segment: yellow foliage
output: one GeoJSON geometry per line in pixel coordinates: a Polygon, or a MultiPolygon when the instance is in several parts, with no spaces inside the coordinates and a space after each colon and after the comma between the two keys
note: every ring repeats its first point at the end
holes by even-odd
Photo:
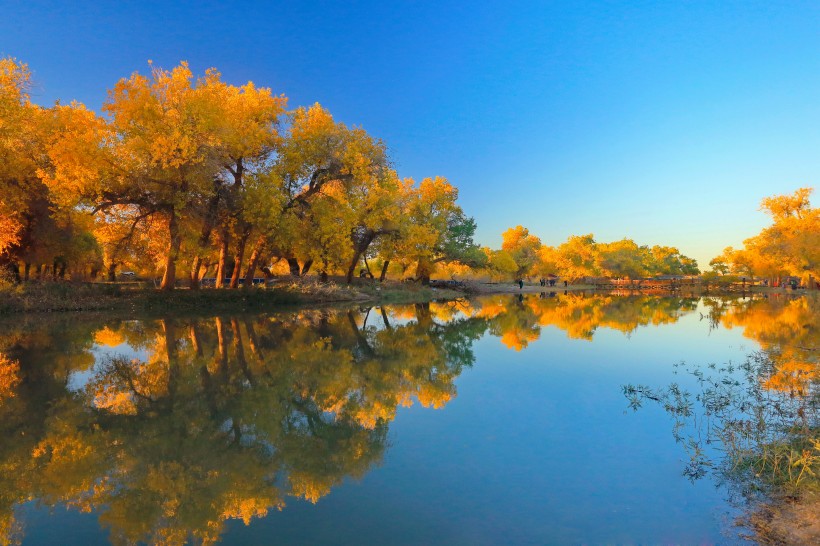
{"type": "Polygon", "coordinates": [[[104,328],[94,333],[94,340],[96,344],[111,347],[115,347],[121,344],[125,341],[124,334],[120,331],[115,331],[105,326],[104,328]]]}
{"type": "Polygon", "coordinates": [[[265,498],[251,498],[233,497],[228,499],[228,503],[222,515],[223,519],[241,519],[246,526],[249,525],[252,519],[264,517],[267,515],[269,508],[273,503],[271,499],[265,498]]]}
{"type": "Polygon", "coordinates": [[[23,533],[23,524],[17,519],[12,511],[4,511],[0,513],[0,546],[17,546],[22,543],[23,533]]]}
{"type": "Polygon", "coordinates": [[[0,254],[4,253],[7,249],[18,243],[21,230],[23,226],[19,220],[18,213],[5,203],[4,199],[0,195],[0,254]]]}
{"type": "Polygon", "coordinates": [[[5,400],[16,396],[16,389],[22,380],[19,375],[20,367],[18,362],[10,359],[0,352],[0,405],[5,400]]]}
{"type": "Polygon", "coordinates": [[[806,394],[811,383],[820,379],[820,364],[817,362],[805,362],[789,360],[779,364],[774,374],[769,377],[764,379],[763,384],[765,388],[802,395],[806,394]]]}
{"type": "Polygon", "coordinates": [[[773,279],[784,276],[798,276],[811,288],[815,288],[815,284],[820,278],[820,209],[812,208],[809,199],[813,188],[800,188],[790,195],[774,196],[763,199],[761,207],[771,215],[773,224],[763,229],[759,234],[744,241],[744,248],[737,250],[727,248],[722,255],[713,260],[719,267],[730,264],[733,271],[738,274],[763,276],[773,279]]]}
{"type": "Polygon", "coordinates": [[[117,391],[114,386],[108,386],[103,390],[97,392],[93,402],[93,404],[96,408],[109,411],[110,413],[122,415],[137,415],[137,408],[132,395],[126,392],[117,391]]]}
{"type": "Polygon", "coordinates": [[[291,494],[297,497],[302,498],[314,504],[316,504],[320,498],[329,494],[331,484],[322,482],[311,476],[297,472],[292,472],[289,477],[289,481],[291,488],[291,494]]]}

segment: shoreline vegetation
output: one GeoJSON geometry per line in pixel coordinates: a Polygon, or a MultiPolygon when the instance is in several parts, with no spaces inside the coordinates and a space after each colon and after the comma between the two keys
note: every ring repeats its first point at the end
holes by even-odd
{"type": "Polygon", "coordinates": [[[275,307],[333,304],[338,303],[419,303],[442,299],[456,299],[463,296],[463,292],[402,283],[388,283],[378,286],[366,283],[344,285],[306,280],[282,283],[276,287],[232,290],[207,289],[197,290],[178,289],[172,292],[159,291],[153,288],[111,283],[31,283],[0,290],[0,315],[43,312],[151,311],[166,310],[177,312],[204,311],[259,311],[275,307]]]}
{"type": "MultiPolygon", "coordinates": [[[[673,420],[673,436],[686,452],[689,461],[683,473],[692,482],[712,473],[733,492],[735,498],[747,506],[735,524],[752,532],[746,537],[760,544],[817,544],[820,537],[820,521],[816,517],[820,503],[820,428],[815,379],[817,372],[793,373],[810,355],[816,347],[786,349],[779,347],[765,349],[749,354],[744,362],[737,364],[688,366],[684,363],[676,364],[676,369],[694,380],[696,386],[689,390],[676,382],[664,388],[624,385],[623,390],[631,408],[636,411],[645,404],[661,406],[673,420]],[[708,444],[719,446],[717,451],[708,444]]],[[[810,340],[812,334],[802,334],[801,344],[810,340]]]]}
{"type": "Polygon", "coordinates": [[[144,312],[158,311],[189,312],[256,311],[279,307],[351,303],[387,304],[392,303],[423,303],[433,301],[447,301],[488,294],[555,294],[579,293],[621,295],[668,295],[692,297],[709,296],[749,296],[757,294],[794,296],[818,294],[816,291],[795,290],[761,286],[710,285],[696,284],[674,289],[642,288],[635,284],[616,289],[588,283],[548,286],[532,283],[490,282],[469,281],[429,286],[410,282],[388,281],[380,283],[365,279],[356,279],[350,286],[342,281],[321,282],[318,278],[297,279],[284,279],[272,286],[232,290],[208,289],[194,290],[180,289],[170,292],[159,291],[147,284],[138,282],[120,283],[34,282],[0,288],[0,315],[7,315],[31,313],[121,311],[144,312]]]}

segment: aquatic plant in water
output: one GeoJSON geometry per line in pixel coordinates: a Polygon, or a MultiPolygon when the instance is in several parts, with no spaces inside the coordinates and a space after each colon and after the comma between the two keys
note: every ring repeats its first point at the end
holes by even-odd
{"type": "Polygon", "coordinates": [[[684,363],[676,364],[677,374],[682,370],[695,380],[694,392],[674,383],[662,388],[653,388],[643,385],[626,385],[622,387],[630,408],[636,411],[648,402],[660,405],[673,419],[673,435],[686,451],[689,459],[682,473],[692,481],[711,473],[721,484],[726,485],[735,500],[742,500],[748,510],[738,525],[753,529],[755,540],[765,543],[809,543],[820,536],[820,516],[807,506],[816,506],[820,484],[820,391],[816,364],[810,359],[797,363],[775,351],[761,352],[750,354],[743,363],[689,367],[684,363]],[[805,536],[791,536],[799,528],[805,536]]]}

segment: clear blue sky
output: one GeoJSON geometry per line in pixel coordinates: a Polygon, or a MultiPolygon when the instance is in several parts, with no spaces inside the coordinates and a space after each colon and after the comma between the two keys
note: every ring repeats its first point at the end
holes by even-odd
{"type": "Polygon", "coordinates": [[[675,245],[704,265],[727,244],[737,246],[767,223],[758,206],[762,197],[820,183],[820,2],[812,2],[505,2],[357,2],[202,2],[155,4],[151,2],[28,2],[3,2],[0,23],[0,52],[27,62],[35,74],[37,103],[78,100],[98,110],[109,87],[135,70],[146,72],[148,59],[169,68],[186,59],[198,74],[215,65],[231,83],[254,82],[289,96],[292,106],[322,102],[339,120],[358,125],[386,141],[402,177],[446,176],[460,188],[463,208],[478,221],[480,243],[498,247],[502,230],[521,223],[549,244],[561,243],[569,234],[594,233],[599,241],[630,237],[641,243],[675,245]]]}

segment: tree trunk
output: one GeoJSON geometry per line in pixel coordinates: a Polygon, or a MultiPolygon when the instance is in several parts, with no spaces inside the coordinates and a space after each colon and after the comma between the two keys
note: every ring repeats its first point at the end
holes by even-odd
{"type": "Polygon", "coordinates": [[[373,348],[369,343],[356,324],[355,318],[352,311],[347,312],[348,321],[356,339],[359,347],[364,354],[368,356],[372,356],[376,353],[373,348]]]}
{"type": "Polygon", "coordinates": [[[286,260],[288,264],[291,276],[298,278],[300,275],[300,267],[297,258],[287,258],[286,260]]]}
{"type": "Polygon", "coordinates": [[[245,276],[245,287],[248,288],[253,286],[254,275],[260,259],[263,248],[263,240],[260,238],[257,242],[251,254],[245,276]]]}
{"type": "Polygon", "coordinates": [[[224,277],[226,272],[227,258],[229,248],[230,238],[229,234],[226,231],[221,234],[220,241],[220,250],[215,283],[216,288],[224,288],[224,277]]]}
{"type": "Polygon", "coordinates": [[[194,351],[197,357],[200,358],[203,356],[203,351],[202,344],[200,340],[200,336],[198,328],[196,323],[192,323],[189,328],[189,337],[194,351]]]}
{"type": "Polygon", "coordinates": [[[198,290],[200,287],[200,280],[201,258],[198,254],[193,260],[189,277],[189,286],[191,290],[198,290]]]}
{"type": "Polygon", "coordinates": [[[379,281],[379,282],[383,282],[385,280],[388,267],[390,263],[390,260],[385,260],[380,274],[379,281]]]}
{"type": "Polygon", "coordinates": [[[380,312],[383,320],[383,323],[385,327],[388,331],[392,331],[393,329],[392,325],[389,322],[388,317],[386,313],[385,309],[382,305],[380,308],[380,312]]]}
{"type": "Polygon", "coordinates": [[[168,361],[168,377],[167,390],[170,404],[173,404],[173,400],[176,394],[179,381],[180,369],[179,370],[178,347],[175,324],[173,320],[163,319],[162,324],[165,337],[166,353],[168,361]]]}
{"type": "Polygon", "coordinates": [[[312,266],[312,264],[315,262],[311,259],[307,259],[309,260],[305,261],[302,267],[301,271],[300,276],[304,277],[308,272],[312,266]]]}
{"type": "Polygon", "coordinates": [[[29,282],[30,278],[30,274],[31,264],[27,262],[24,265],[24,280],[29,282]]]}
{"type": "Polygon", "coordinates": [[[175,211],[173,209],[170,211],[169,226],[169,242],[165,273],[162,280],[160,290],[173,290],[175,286],[176,276],[176,262],[178,258],[181,242],[181,237],[179,232],[179,228],[175,211]]]}
{"type": "Polygon", "coordinates": [[[243,340],[242,341],[240,326],[238,320],[235,318],[231,318],[231,326],[235,358],[243,374],[251,386],[255,385],[256,381],[247,364],[245,356],[243,340]]]}
{"type": "Polygon", "coordinates": [[[364,253],[376,235],[368,234],[359,243],[354,246],[354,255],[348,268],[346,279],[347,284],[351,284],[355,269],[364,253]]]}
{"type": "Polygon", "coordinates": [[[415,304],[415,307],[417,324],[423,328],[424,330],[429,332],[433,324],[432,315],[429,302],[427,303],[421,303],[415,304]]]}
{"type": "Polygon", "coordinates": [[[430,263],[425,260],[419,260],[416,271],[416,279],[421,282],[422,285],[429,285],[431,273],[432,268],[430,263]]]}
{"type": "Polygon", "coordinates": [[[225,341],[224,327],[222,319],[219,317],[215,318],[218,346],[218,356],[219,370],[221,373],[223,380],[226,384],[229,376],[228,363],[228,356],[225,341]]]}
{"type": "Polygon", "coordinates": [[[116,280],[116,263],[113,263],[108,266],[107,274],[107,278],[109,282],[115,282],[116,280]]]}
{"type": "Polygon", "coordinates": [[[346,280],[347,284],[351,284],[352,280],[355,270],[355,268],[358,263],[361,253],[356,253],[353,258],[348,268],[346,276],[346,280]]]}
{"type": "Polygon", "coordinates": [[[264,355],[259,343],[252,321],[246,316],[244,319],[245,328],[248,335],[248,345],[254,358],[258,361],[263,359],[264,355]]]}
{"type": "MultiPolygon", "coordinates": [[[[220,189],[223,183],[216,177],[213,182],[213,193],[208,202],[205,214],[203,225],[198,243],[200,251],[204,249],[208,244],[217,221],[217,215],[221,196],[220,189]]],[[[201,257],[198,253],[193,262],[190,277],[190,289],[196,289],[200,288],[200,269],[202,261],[201,257]]]]}
{"type": "Polygon", "coordinates": [[[245,247],[246,247],[248,238],[250,234],[248,229],[240,238],[237,245],[237,251],[234,257],[234,266],[229,287],[233,289],[238,287],[241,269],[244,258],[245,247]]]}

